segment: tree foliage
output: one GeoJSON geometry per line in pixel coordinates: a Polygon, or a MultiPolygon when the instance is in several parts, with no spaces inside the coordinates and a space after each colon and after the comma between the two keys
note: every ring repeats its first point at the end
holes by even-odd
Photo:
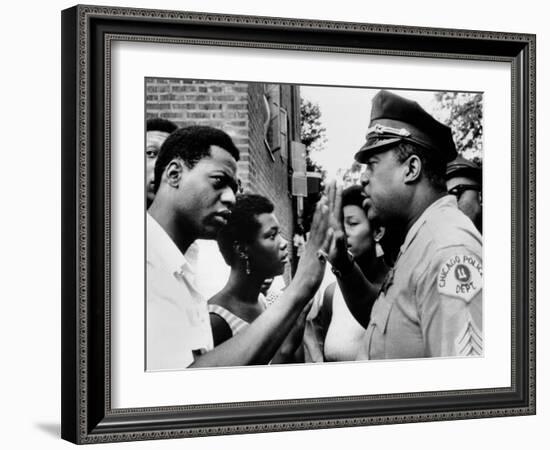
{"type": "Polygon", "coordinates": [[[360,184],[361,176],[364,170],[364,166],[356,161],[353,161],[350,167],[342,173],[342,178],[344,185],[344,187],[348,187],[352,185],[360,184]]]}
{"type": "Polygon", "coordinates": [[[478,94],[450,92],[439,92],[435,94],[438,105],[438,114],[443,122],[451,128],[458,153],[470,160],[475,160],[480,163],[482,159],[483,115],[482,104],[482,94],[478,94]]]}
{"type": "Polygon", "coordinates": [[[323,173],[323,168],[317,163],[311,159],[312,152],[318,152],[323,150],[326,143],[326,129],[323,125],[321,119],[321,111],[319,105],[308,100],[302,98],[300,106],[301,118],[301,140],[306,148],[306,165],[308,171],[315,171],[323,173]]]}
{"type": "MultiPolygon", "coordinates": [[[[326,134],[326,129],[323,125],[321,119],[322,114],[319,105],[303,98],[300,103],[301,121],[301,142],[305,145],[306,161],[306,170],[309,172],[317,172],[322,174],[321,185],[321,190],[323,187],[323,182],[326,176],[326,172],[321,165],[314,161],[311,157],[312,153],[324,150],[327,141],[326,134]]],[[[304,209],[302,219],[302,225],[304,233],[309,231],[316,203],[320,198],[323,192],[319,192],[315,194],[309,194],[304,203],[304,209]]]]}

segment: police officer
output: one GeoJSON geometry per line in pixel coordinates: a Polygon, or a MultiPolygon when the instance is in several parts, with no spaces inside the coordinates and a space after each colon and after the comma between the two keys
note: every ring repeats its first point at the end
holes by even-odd
{"type": "MultiPolygon", "coordinates": [[[[380,91],[373,99],[370,123],[366,142],[354,158],[367,166],[363,181],[369,220],[377,220],[402,241],[394,266],[387,276],[379,292],[359,277],[356,265],[346,253],[339,226],[335,225],[334,244],[329,257],[348,306],[358,321],[367,328],[357,359],[385,359],[481,355],[483,351],[482,330],[482,259],[481,236],[472,223],[458,208],[456,197],[447,194],[445,179],[446,164],[457,156],[450,129],[433,118],[416,103],[386,91],[380,91]]],[[[337,192],[333,206],[339,202],[337,192]]]]}
{"type": "Polygon", "coordinates": [[[446,172],[447,187],[449,194],[456,196],[459,209],[470,218],[478,230],[482,233],[482,172],[481,167],[474,162],[467,159],[461,156],[459,156],[448,164],[446,172]]]}

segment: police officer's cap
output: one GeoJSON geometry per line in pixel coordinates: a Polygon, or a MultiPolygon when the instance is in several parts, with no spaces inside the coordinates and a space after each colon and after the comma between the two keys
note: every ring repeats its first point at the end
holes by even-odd
{"type": "Polygon", "coordinates": [[[482,170],[480,166],[474,162],[467,159],[459,155],[457,158],[447,164],[446,173],[446,179],[448,180],[452,178],[459,177],[464,177],[469,178],[481,184],[482,178],[482,170]]]}
{"type": "Polygon", "coordinates": [[[414,101],[409,100],[388,91],[382,90],[375,95],[372,101],[371,117],[366,142],[356,154],[355,159],[359,162],[365,162],[368,157],[375,153],[386,151],[401,142],[410,142],[431,151],[436,152],[447,162],[453,160],[457,155],[450,128],[437,121],[414,101]]]}

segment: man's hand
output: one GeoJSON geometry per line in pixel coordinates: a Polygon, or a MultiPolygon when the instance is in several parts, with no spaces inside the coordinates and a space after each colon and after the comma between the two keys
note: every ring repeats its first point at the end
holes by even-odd
{"type": "Polygon", "coordinates": [[[305,246],[303,255],[300,259],[295,276],[293,280],[298,288],[303,289],[307,291],[307,295],[312,296],[319,286],[324,275],[326,260],[318,255],[328,254],[332,238],[332,232],[329,226],[329,222],[330,218],[327,198],[323,196],[317,204],[310,230],[309,238],[305,246]]]}

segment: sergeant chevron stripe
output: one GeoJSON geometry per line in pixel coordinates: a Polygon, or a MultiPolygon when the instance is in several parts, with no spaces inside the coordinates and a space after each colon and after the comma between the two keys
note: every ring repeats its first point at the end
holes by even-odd
{"type": "Polygon", "coordinates": [[[469,320],[456,339],[455,344],[456,354],[459,356],[481,356],[483,353],[483,340],[481,332],[478,327],[474,324],[472,320],[469,320]]]}

